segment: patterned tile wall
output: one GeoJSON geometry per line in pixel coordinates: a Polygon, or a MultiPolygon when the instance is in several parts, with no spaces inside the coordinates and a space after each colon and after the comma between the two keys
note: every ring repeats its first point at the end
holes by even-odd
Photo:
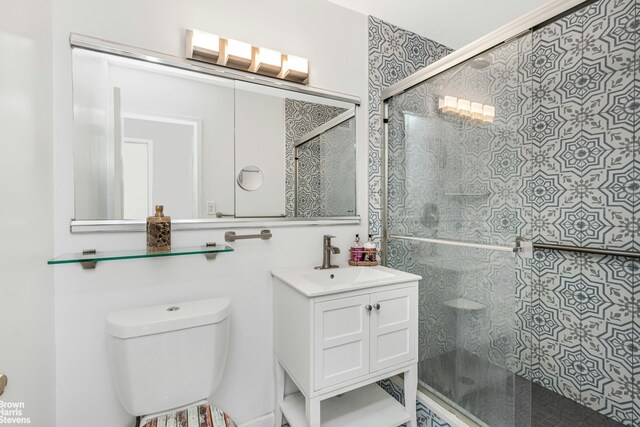
{"type": "Polygon", "coordinates": [[[383,157],[381,144],[382,126],[380,111],[382,90],[403,79],[450,53],[451,49],[443,45],[370,16],[368,24],[369,64],[369,94],[368,98],[369,106],[369,128],[368,132],[369,148],[369,233],[373,235],[376,240],[380,239],[382,227],[381,222],[381,206],[382,176],[381,161],[383,157]]]}
{"type": "MultiPolygon", "coordinates": [[[[295,193],[294,189],[295,175],[295,164],[294,141],[299,138],[342,113],[345,109],[331,106],[290,99],[285,99],[285,163],[286,167],[285,186],[285,197],[286,217],[293,217],[295,213],[295,193]]],[[[321,216],[317,214],[320,210],[319,190],[320,178],[319,172],[320,164],[320,149],[319,140],[308,143],[313,145],[309,150],[304,150],[305,160],[301,166],[309,168],[310,172],[301,175],[311,177],[300,183],[305,195],[301,198],[301,215],[306,217],[321,216]]]]}
{"type": "MultiPolygon", "coordinates": [[[[534,241],[638,251],[640,244],[638,233],[638,206],[640,190],[638,147],[638,77],[638,59],[639,2],[632,0],[599,0],[534,32],[532,56],[527,71],[532,79],[533,114],[529,118],[529,136],[533,144],[531,179],[526,189],[535,206],[532,227],[534,241]]],[[[636,285],[640,263],[631,259],[542,250],[534,254],[528,286],[532,304],[519,312],[524,328],[530,328],[533,338],[529,348],[534,364],[523,373],[542,385],[626,425],[640,425],[640,339],[638,325],[640,287],[636,285]]]]}
{"type": "MultiPolygon", "coordinates": [[[[494,104],[499,112],[494,126],[470,132],[458,123],[439,123],[437,129],[421,118],[437,109],[433,96],[443,89],[435,82],[405,93],[397,115],[390,115],[389,135],[407,143],[396,152],[390,146],[389,194],[394,231],[409,235],[465,239],[477,242],[511,244],[516,235],[530,236],[536,241],[640,251],[638,207],[640,191],[639,134],[640,95],[638,45],[640,0],[599,0],[537,30],[517,43],[494,50],[491,63],[500,65],[485,71],[467,69],[444,78],[448,91],[458,90],[475,100],[494,104]],[[432,181],[428,171],[438,170],[442,173],[432,181]],[[455,193],[478,195],[456,200],[455,193]],[[449,148],[454,140],[461,151],[449,148]],[[443,168],[443,157],[450,159],[443,168]]],[[[532,260],[501,261],[458,251],[449,251],[429,245],[395,242],[389,248],[392,265],[428,277],[421,284],[420,357],[433,357],[460,347],[526,377],[626,425],[640,425],[640,286],[636,285],[640,263],[631,259],[537,250],[532,260]],[[456,296],[485,304],[503,296],[505,304],[488,311],[486,317],[455,318],[442,304],[456,296]]],[[[380,148],[379,91],[385,78],[402,74],[403,66],[384,66],[386,56],[403,49],[390,29],[381,43],[384,23],[371,19],[370,26],[370,109],[370,230],[379,234],[380,148]]]]}
{"type": "MultiPolygon", "coordinates": [[[[433,411],[420,401],[416,401],[417,419],[418,427],[450,427],[450,424],[443,420],[433,411]]],[[[378,383],[382,388],[399,402],[404,405],[404,391],[402,387],[391,379],[385,379],[378,383]]]]}

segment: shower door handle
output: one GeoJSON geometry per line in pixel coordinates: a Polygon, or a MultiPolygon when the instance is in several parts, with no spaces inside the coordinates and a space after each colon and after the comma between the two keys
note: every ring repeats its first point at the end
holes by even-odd
{"type": "Polygon", "coordinates": [[[521,253],[522,257],[526,259],[533,258],[533,244],[531,241],[527,241],[522,237],[517,237],[516,239],[515,246],[513,250],[514,253],[521,253]]]}

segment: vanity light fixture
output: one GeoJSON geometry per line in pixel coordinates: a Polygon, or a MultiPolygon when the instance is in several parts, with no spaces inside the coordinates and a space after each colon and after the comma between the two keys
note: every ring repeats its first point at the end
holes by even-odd
{"type": "Polygon", "coordinates": [[[302,83],[307,84],[309,75],[308,70],[308,61],[307,59],[291,55],[285,55],[283,58],[283,65],[279,77],[285,79],[302,83]]]}
{"type": "Polygon", "coordinates": [[[214,34],[209,33],[197,30],[187,31],[186,37],[187,39],[187,45],[191,45],[191,54],[194,59],[199,59],[213,62],[217,62],[220,54],[220,37],[214,34]]]}
{"type": "Polygon", "coordinates": [[[451,113],[459,115],[463,117],[469,117],[472,119],[488,123],[493,123],[495,116],[495,107],[490,105],[484,105],[480,103],[454,97],[450,96],[446,96],[439,98],[438,107],[442,113],[451,113]]]}
{"type": "Polygon", "coordinates": [[[308,84],[309,76],[309,64],[307,59],[292,55],[287,55],[275,50],[256,46],[238,40],[221,38],[217,35],[198,30],[186,30],[186,58],[256,73],[304,84],[308,84]]]}
{"type": "Polygon", "coordinates": [[[281,52],[263,47],[259,47],[257,48],[253,48],[253,63],[250,71],[276,77],[280,72],[282,68],[282,61],[283,61],[281,52]]]}
{"type": "Polygon", "coordinates": [[[250,44],[240,41],[228,38],[226,48],[226,63],[221,65],[226,65],[244,70],[250,68],[252,64],[252,47],[250,44]]]}

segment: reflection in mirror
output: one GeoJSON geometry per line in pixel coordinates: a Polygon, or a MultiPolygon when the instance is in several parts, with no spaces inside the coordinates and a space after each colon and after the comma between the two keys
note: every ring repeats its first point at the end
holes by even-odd
{"type": "Polygon", "coordinates": [[[356,217],[355,200],[356,125],[354,104],[288,90],[228,79],[78,48],[72,51],[73,66],[75,215],[76,220],[141,220],[152,214],[154,205],[162,204],[174,219],[211,219],[283,217],[356,217]]]}
{"type": "Polygon", "coordinates": [[[308,134],[299,139],[294,143],[296,152],[297,168],[295,176],[295,217],[318,217],[353,216],[355,211],[355,148],[349,141],[355,141],[355,124],[354,109],[343,112],[308,134]]]}
{"type": "Polygon", "coordinates": [[[238,174],[237,181],[238,185],[245,191],[255,191],[259,189],[263,184],[264,179],[262,171],[258,167],[254,166],[244,166],[238,174]]]}
{"type": "Polygon", "coordinates": [[[174,219],[209,218],[206,201],[215,201],[217,211],[233,212],[235,176],[232,163],[234,144],[234,89],[232,81],[134,60],[73,48],[74,120],[75,218],[89,220],[142,219],[153,213],[153,205],[162,204],[174,219]]]}

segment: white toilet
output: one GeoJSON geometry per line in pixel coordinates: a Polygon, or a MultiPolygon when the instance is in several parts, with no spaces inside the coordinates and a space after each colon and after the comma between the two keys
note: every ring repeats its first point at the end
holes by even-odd
{"type": "Polygon", "coordinates": [[[203,404],[219,386],[225,367],[229,338],[229,323],[230,301],[227,297],[132,309],[110,313],[107,318],[108,347],[112,376],[119,399],[127,412],[141,418],[140,426],[144,426],[146,420],[179,410],[203,404]]]}

